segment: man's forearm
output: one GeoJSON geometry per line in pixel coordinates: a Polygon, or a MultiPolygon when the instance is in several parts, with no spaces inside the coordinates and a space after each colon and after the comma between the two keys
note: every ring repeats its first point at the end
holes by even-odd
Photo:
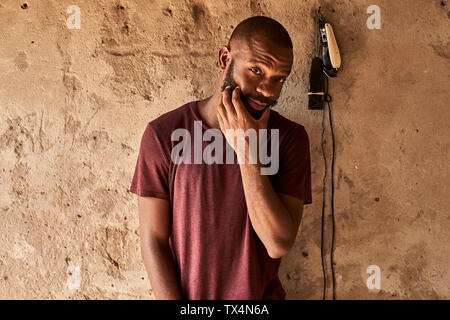
{"type": "Polygon", "coordinates": [[[155,297],[159,300],[177,300],[182,299],[182,294],[180,285],[172,255],[168,243],[160,243],[157,241],[148,241],[141,244],[141,250],[143,259],[155,297]]]}
{"type": "Polygon", "coordinates": [[[242,163],[240,166],[242,181],[249,215],[253,228],[265,246],[270,256],[278,256],[279,252],[283,252],[287,245],[295,235],[294,224],[288,210],[284,205],[275,191],[267,176],[260,174],[260,165],[254,164],[242,163]]]}

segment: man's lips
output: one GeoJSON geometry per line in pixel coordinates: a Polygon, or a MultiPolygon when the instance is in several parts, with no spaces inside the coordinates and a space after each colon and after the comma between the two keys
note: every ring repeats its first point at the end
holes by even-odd
{"type": "Polygon", "coordinates": [[[252,103],[252,105],[256,107],[257,110],[260,110],[265,108],[268,104],[264,104],[251,98],[248,98],[248,101],[252,103]]]}

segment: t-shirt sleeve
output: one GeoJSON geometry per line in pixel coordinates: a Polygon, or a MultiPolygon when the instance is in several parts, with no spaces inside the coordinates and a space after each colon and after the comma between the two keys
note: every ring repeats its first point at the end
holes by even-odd
{"type": "Polygon", "coordinates": [[[304,200],[304,204],[312,204],[311,177],[311,167],[310,154],[309,137],[304,127],[299,125],[295,125],[290,132],[282,146],[280,144],[280,165],[279,172],[276,174],[274,182],[274,190],[277,192],[286,194],[304,200]]]}
{"type": "Polygon", "coordinates": [[[159,139],[155,131],[151,125],[151,123],[148,123],[141,140],[139,153],[134,174],[130,188],[131,192],[144,197],[154,197],[168,200],[170,199],[169,186],[169,168],[170,164],[159,139]]]}

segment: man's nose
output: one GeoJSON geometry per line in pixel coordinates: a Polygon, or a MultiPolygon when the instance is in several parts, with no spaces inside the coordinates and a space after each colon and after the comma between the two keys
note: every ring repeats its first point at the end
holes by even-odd
{"type": "Polygon", "coordinates": [[[269,81],[260,81],[256,89],[256,91],[262,95],[267,99],[272,99],[275,95],[275,88],[271,85],[269,81]]]}

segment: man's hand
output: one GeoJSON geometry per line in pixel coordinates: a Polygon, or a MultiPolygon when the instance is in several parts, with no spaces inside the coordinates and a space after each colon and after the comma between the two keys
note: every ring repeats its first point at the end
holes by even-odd
{"type": "Polygon", "coordinates": [[[269,256],[274,259],[283,257],[290,249],[295,241],[301,217],[302,206],[300,209],[301,200],[289,196],[276,193],[267,175],[260,175],[259,162],[245,161],[247,157],[244,149],[239,148],[234,140],[235,134],[239,129],[243,131],[237,135],[238,139],[245,140],[245,147],[249,146],[248,140],[239,138],[246,131],[252,129],[256,131],[257,141],[259,147],[259,129],[266,129],[270,112],[270,106],[265,109],[260,119],[254,119],[245,107],[240,97],[240,88],[236,87],[231,94],[231,88],[227,86],[222,95],[222,102],[217,108],[220,128],[229,143],[237,154],[239,163],[245,197],[252,226],[259,238],[265,246],[269,256]]]}
{"type": "MultiPolygon", "coordinates": [[[[237,140],[241,139],[247,130],[253,131],[254,129],[257,138],[256,145],[257,150],[259,146],[259,129],[267,129],[267,125],[270,112],[270,107],[267,107],[259,119],[254,119],[245,107],[240,97],[240,88],[236,87],[232,92],[230,85],[222,92],[222,102],[217,106],[219,126],[227,141],[236,153],[239,163],[250,163],[250,156],[257,158],[257,154],[246,155],[245,151],[246,147],[249,151],[248,139],[245,139],[245,148],[238,148],[234,138],[236,135],[237,140]]],[[[253,163],[259,163],[258,159],[253,159],[253,163]]]]}

